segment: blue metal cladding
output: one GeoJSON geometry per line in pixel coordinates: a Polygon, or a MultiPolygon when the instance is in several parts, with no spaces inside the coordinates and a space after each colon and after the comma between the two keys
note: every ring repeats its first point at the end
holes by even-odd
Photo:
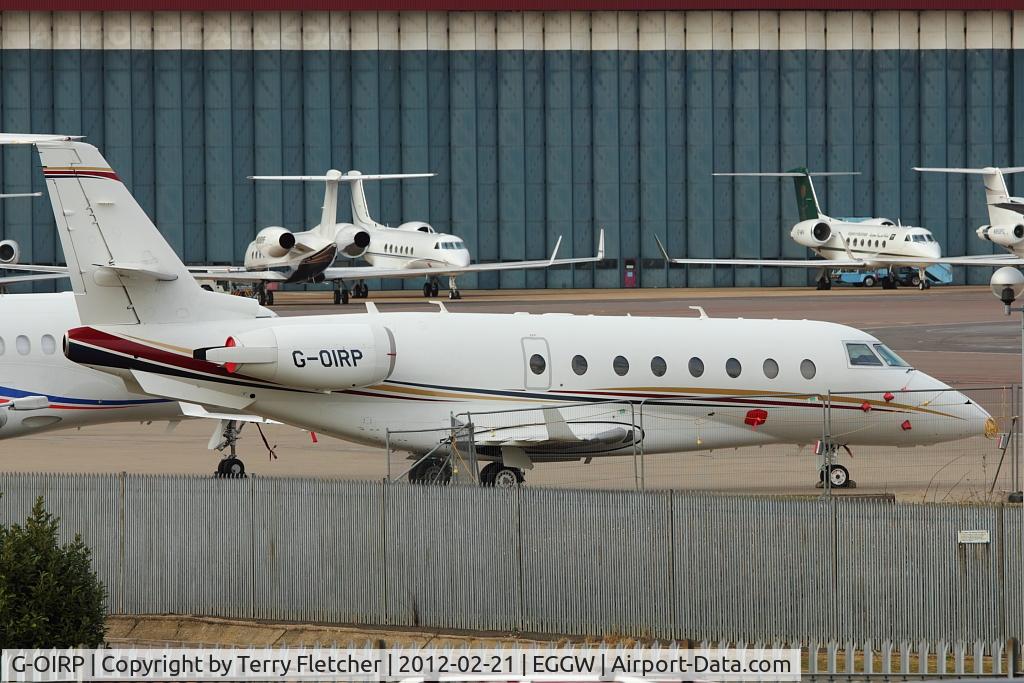
{"type": "MultiPolygon", "coordinates": [[[[352,50],[0,50],[0,121],[6,131],[82,133],[98,145],[186,262],[240,262],[245,247],[260,226],[310,227],[319,220],[323,189],[317,184],[252,183],[245,176],[256,174],[318,174],[330,168],[368,172],[434,171],[433,179],[367,184],[370,209],[384,223],[423,220],[464,237],[477,261],[544,259],[562,236],[561,256],[589,256],[596,247],[598,228],[606,230],[606,260],[601,265],[462,277],[461,287],[621,287],[626,259],[634,260],[641,286],[804,285],[815,275],[802,269],[668,267],[654,239],[658,236],[672,255],[696,257],[803,257],[807,252],[788,238],[797,214],[790,180],[712,178],[713,171],[784,170],[795,166],[860,172],[853,178],[821,179],[816,185],[824,210],[833,215],[881,215],[931,228],[947,254],[990,253],[993,246],[976,238],[974,229],[988,220],[978,178],[915,173],[911,166],[1024,164],[1024,138],[1017,114],[1024,106],[1024,52],[1006,49],[920,50],[352,50]]],[[[3,237],[20,241],[24,261],[55,262],[62,259],[46,202],[24,200],[0,203],[3,237]]],[[[5,193],[44,189],[26,149],[6,149],[0,174],[5,193]]],[[[987,272],[956,270],[958,281],[985,282],[987,272]]],[[[370,286],[419,288],[420,282],[391,281],[370,286]]],[[[338,218],[350,217],[344,194],[338,218]]]]}

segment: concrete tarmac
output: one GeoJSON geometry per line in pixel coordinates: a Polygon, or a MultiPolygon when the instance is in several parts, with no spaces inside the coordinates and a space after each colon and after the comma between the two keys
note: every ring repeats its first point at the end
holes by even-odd
{"type": "MultiPolygon", "coordinates": [[[[464,291],[462,301],[439,299],[451,312],[566,312],[602,315],[696,316],[689,306],[702,306],[711,317],[806,318],[845,323],[875,334],[920,369],[953,385],[1003,385],[1020,381],[1020,319],[1006,317],[987,287],[938,287],[927,291],[848,288],[819,293],[809,289],[693,289],[464,291]]],[[[205,448],[215,424],[191,419],[168,431],[167,424],[118,424],[44,434],[3,442],[0,446],[0,471],[46,471],[210,474],[218,456],[205,448]]],[[[648,487],[712,489],[815,494],[816,467],[814,456],[788,446],[712,453],[650,456],[641,464],[628,457],[595,460],[590,466],[579,463],[540,465],[527,475],[529,485],[634,488],[640,470],[648,487]]],[[[980,439],[927,449],[858,454],[847,464],[864,493],[886,492],[913,499],[981,499],[995,475],[1001,453],[988,441],[980,439]]],[[[240,448],[251,474],[262,476],[311,476],[375,479],[384,477],[388,468],[384,451],[324,437],[314,444],[307,433],[280,424],[263,427],[277,457],[270,457],[253,425],[247,426],[240,448]]],[[[281,316],[364,312],[360,299],[342,307],[330,304],[329,293],[277,293],[275,309],[281,316]]],[[[383,311],[436,309],[416,291],[408,292],[371,292],[370,300],[383,311]]],[[[1010,415],[1008,391],[979,391],[975,397],[994,414],[1010,415]]],[[[1009,463],[1002,466],[995,491],[1012,486],[1009,463]]],[[[393,474],[401,474],[410,464],[397,456],[391,464],[393,474]]]]}

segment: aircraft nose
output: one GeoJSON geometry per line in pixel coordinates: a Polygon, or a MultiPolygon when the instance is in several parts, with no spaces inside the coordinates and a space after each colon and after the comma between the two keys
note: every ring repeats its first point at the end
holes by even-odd
{"type": "Polygon", "coordinates": [[[468,250],[464,249],[459,249],[453,256],[454,266],[463,267],[470,265],[470,256],[468,250]]]}

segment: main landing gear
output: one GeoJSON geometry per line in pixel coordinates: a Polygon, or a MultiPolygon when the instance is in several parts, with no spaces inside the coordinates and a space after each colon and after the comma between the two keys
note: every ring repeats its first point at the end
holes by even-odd
{"type": "Polygon", "coordinates": [[[513,488],[521,485],[524,481],[524,475],[522,470],[518,468],[509,467],[499,462],[492,462],[485,466],[480,472],[480,484],[485,487],[506,488],[513,488]]]}
{"type": "MultiPolygon", "coordinates": [[[[453,469],[449,460],[442,458],[428,458],[414,465],[408,473],[408,479],[411,484],[424,485],[430,484],[443,486],[450,484],[453,474],[453,469]]],[[[525,478],[522,469],[506,466],[500,462],[492,462],[483,467],[480,473],[480,485],[485,487],[506,488],[513,488],[521,485],[525,478]]]]}
{"type": "Polygon", "coordinates": [[[224,450],[228,450],[227,454],[224,454],[218,465],[215,476],[219,478],[242,478],[246,476],[244,463],[237,455],[236,450],[243,423],[232,420],[222,420],[223,427],[221,441],[215,448],[223,454],[224,450]]]}
{"type": "Polygon", "coordinates": [[[855,488],[857,483],[850,479],[850,474],[848,469],[842,465],[832,464],[832,465],[824,467],[819,470],[819,487],[824,487],[824,483],[827,477],[830,487],[837,489],[850,487],[855,488]]]}
{"type": "Polygon", "coordinates": [[[349,304],[350,293],[344,282],[335,280],[333,283],[333,301],[335,305],[344,304],[349,304]]]}
{"type": "Polygon", "coordinates": [[[892,272],[891,270],[888,270],[886,275],[881,279],[882,289],[887,290],[896,289],[898,286],[898,280],[892,272]]]}
{"type": "Polygon", "coordinates": [[[436,276],[432,276],[423,286],[423,296],[426,298],[437,297],[439,292],[439,284],[436,276]]]}
{"type": "Polygon", "coordinates": [[[351,294],[353,298],[367,298],[369,291],[368,286],[366,285],[364,280],[360,280],[354,287],[351,294]]]}

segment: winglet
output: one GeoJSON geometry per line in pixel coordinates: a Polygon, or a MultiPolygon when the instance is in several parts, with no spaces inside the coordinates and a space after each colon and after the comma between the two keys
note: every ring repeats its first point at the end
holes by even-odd
{"type": "Polygon", "coordinates": [[[663,244],[657,234],[654,234],[654,237],[660,250],[664,257],[667,262],[672,262],[672,260],[663,244]]]}
{"type": "Polygon", "coordinates": [[[450,313],[446,307],[444,302],[440,300],[431,300],[427,303],[430,303],[439,306],[439,312],[444,314],[450,313]]]}
{"type": "Polygon", "coordinates": [[[702,306],[692,306],[692,305],[687,308],[697,311],[699,314],[699,319],[710,319],[705,310],[702,306]]]}
{"type": "Polygon", "coordinates": [[[366,312],[369,314],[376,315],[380,313],[377,307],[374,302],[368,301],[364,302],[366,308],[366,312]]]}
{"type": "Polygon", "coordinates": [[[603,259],[605,255],[605,233],[603,227],[599,234],[599,242],[598,251],[596,257],[599,260],[603,259]]]}
{"type": "Polygon", "coordinates": [[[557,240],[549,261],[549,266],[555,262],[560,245],[562,240],[562,236],[560,235],[557,240]]]}

